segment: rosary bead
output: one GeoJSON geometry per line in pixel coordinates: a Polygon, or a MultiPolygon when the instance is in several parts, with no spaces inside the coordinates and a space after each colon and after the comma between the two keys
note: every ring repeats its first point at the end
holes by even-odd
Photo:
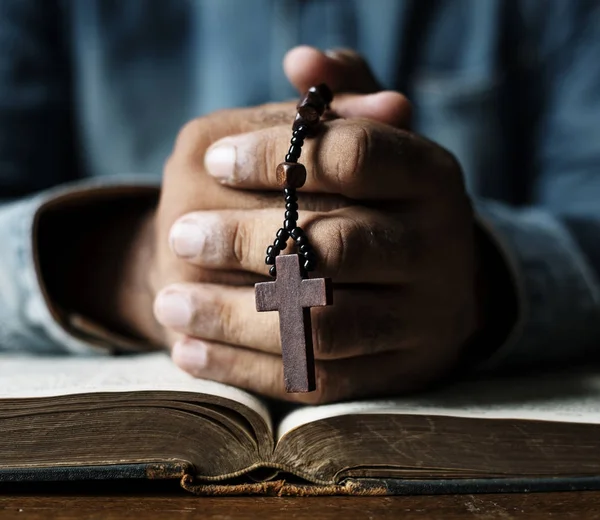
{"type": "MultiPolygon", "coordinates": [[[[303,186],[306,180],[307,173],[304,165],[296,163],[285,162],[278,164],[276,171],[276,177],[278,185],[282,186],[285,188],[298,188],[303,186]]],[[[297,147],[299,151],[301,149],[295,145],[290,146],[290,155],[293,148],[297,147]]]]}
{"type": "Polygon", "coordinates": [[[304,254],[313,250],[311,246],[307,241],[308,240],[304,240],[302,244],[300,244],[299,249],[300,253],[304,254]]]}
{"type": "Polygon", "coordinates": [[[305,235],[301,235],[303,236],[300,236],[295,240],[297,245],[300,247],[305,246],[303,245],[308,245],[308,239],[305,235]]]}
{"type": "Polygon", "coordinates": [[[290,235],[291,235],[293,239],[297,241],[300,238],[298,237],[304,236],[304,231],[299,227],[295,227],[290,230],[290,235]]]}
{"type": "Polygon", "coordinates": [[[300,146],[300,147],[303,146],[304,142],[304,138],[302,137],[293,136],[290,141],[291,143],[292,144],[300,146]]]}
{"type": "Polygon", "coordinates": [[[313,121],[308,120],[303,117],[298,113],[293,124],[292,129],[295,130],[299,129],[301,127],[305,127],[308,134],[312,128],[316,127],[319,121],[319,118],[313,121]]]}
{"type": "Polygon", "coordinates": [[[274,265],[275,263],[275,256],[269,256],[271,255],[267,256],[266,255],[265,262],[268,265],[274,265]]]}
{"type": "Polygon", "coordinates": [[[306,260],[303,264],[303,266],[304,270],[308,272],[313,271],[315,266],[314,263],[309,260],[306,260]]]}
{"type": "Polygon", "coordinates": [[[285,206],[286,210],[291,211],[298,211],[298,205],[296,201],[292,201],[290,202],[286,202],[285,206]]]}
{"type": "Polygon", "coordinates": [[[303,125],[299,125],[297,128],[293,129],[292,133],[293,137],[300,138],[303,140],[306,138],[309,132],[309,128],[307,126],[303,125]]]}
{"type": "Polygon", "coordinates": [[[286,240],[284,240],[280,238],[276,238],[273,245],[276,248],[280,251],[281,251],[285,250],[286,246],[286,240]]]}
{"type": "Polygon", "coordinates": [[[309,92],[315,93],[319,95],[323,101],[325,105],[329,105],[333,99],[333,94],[329,87],[323,83],[316,86],[310,87],[309,92]]]}
{"type": "Polygon", "coordinates": [[[309,251],[305,253],[304,252],[303,256],[305,259],[306,260],[315,263],[316,261],[316,256],[314,252],[313,251],[309,251]]]}
{"type": "Polygon", "coordinates": [[[295,197],[297,196],[295,188],[284,188],[283,192],[286,197],[291,196],[295,197]]]}
{"type": "Polygon", "coordinates": [[[277,231],[276,236],[278,238],[287,241],[287,240],[289,237],[289,232],[283,228],[281,228],[277,231]]]}
{"type": "Polygon", "coordinates": [[[320,93],[316,90],[309,90],[303,97],[298,104],[297,107],[298,114],[304,119],[312,123],[314,122],[318,122],[325,109],[326,104],[320,93]]]}
{"type": "Polygon", "coordinates": [[[269,245],[266,251],[266,255],[269,256],[276,256],[278,255],[280,251],[276,246],[272,245],[269,245]]]}
{"type": "Polygon", "coordinates": [[[301,153],[301,147],[297,145],[291,145],[288,151],[288,155],[292,155],[292,156],[296,157],[296,162],[299,157],[300,157],[301,153]]]}
{"type": "Polygon", "coordinates": [[[296,221],[292,220],[285,220],[284,223],[284,228],[289,231],[290,231],[292,235],[292,230],[296,229],[296,221]]]}
{"type": "Polygon", "coordinates": [[[288,220],[292,220],[297,221],[298,219],[298,213],[295,211],[286,211],[285,214],[285,219],[288,220]]]}
{"type": "Polygon", "coordinates": [[[269,273],[272,277],[276,277],[277,273],[275,265],[274,265],[269,268],[269,273]]]}
{"type": "Polygon", "coordinates": [[[288,152],[285,157],[285,162],[290,163],[296,163],[298,159],[298,157],[291,155],[288,152]]]}

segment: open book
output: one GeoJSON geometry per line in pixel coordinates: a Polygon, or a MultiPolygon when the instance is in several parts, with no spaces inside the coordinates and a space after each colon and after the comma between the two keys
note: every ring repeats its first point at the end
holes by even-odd
{"type": "Polygon", "coordinates": [[[563,481],[562,488],[596,486],[600,471],[600,374],[582,373],[464,382],[438,391],[400,399],[345,403],[290,409],[275,422],[266,404],[252,394],[217,383],[195,379],[176,368],[164,353],[126,357],[98,358],[0,356],[0,481],[120,477],[180,478],[183,486],[198,493],[268,492],[278,486],[279,492],[354,493],[436,492],[435,483],[444,483],[443,490],[462,482],[468,492],[487,489],[481,483],[491,482],[504,488],[533,489],[536,481],[549,488],[563,481]]]}

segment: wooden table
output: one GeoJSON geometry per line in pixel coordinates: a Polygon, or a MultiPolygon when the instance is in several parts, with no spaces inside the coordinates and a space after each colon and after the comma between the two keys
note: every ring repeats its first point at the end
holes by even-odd
{"type": "Polygon", "coordinates": [[[157,487],[133,489],[128,485],[125,493],[114,487],[108,489],[103,485],[59,485],[0,486],[0,518],[17,518],[21,520],[46,519],[50,518],[70,520],[99,519],[128,519],[145,520],[174,519],[207,519],[232,520],[253,518],[290,520],[309,519],[383,518],[388,519],[484,519],[539,518],[575,519],[600,518],[600,491],[581,492],[513,494],[507,495],[466,495],[391,497],[317,497],[311,498],[241,497],[210,498],[193,496],[174,488],[157,487]]]}

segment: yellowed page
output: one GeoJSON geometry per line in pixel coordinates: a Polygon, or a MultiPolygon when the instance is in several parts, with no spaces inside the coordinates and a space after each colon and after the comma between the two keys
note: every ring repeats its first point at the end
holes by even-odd
{"type": "Polygon", "coordinates": [[[261,416],[267,425],[271,425],[269,411],[260,400],[246,392],[231,386],[192,377],[175,366],[166,353],[152,353],[139,355],[111,357],[107,356],[88,357],[66,356],[24,356],[12,354],[0,354],[0,398],[31,398],[106,392],[165,391],[178,391],[217,396],[237,402],[251,409],[261,416]]]}
{"type": "Polygon", "coordinates": [[[436,391],[408,397],[395,399],[359,401],[312,407],[302,407],[288,414],[280,423],[278,429],[278,439],[299,426],[322,419],[341,415],[370,414],[437,415],[471,418],[502,419],[523,419],[562,422],[600,424],[600,371],[561,373],[461,382],[436,391]]]}

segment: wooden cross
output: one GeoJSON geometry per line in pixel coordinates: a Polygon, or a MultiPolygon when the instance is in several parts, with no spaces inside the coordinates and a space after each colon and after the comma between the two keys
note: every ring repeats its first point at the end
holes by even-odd
{"type": "Polygon", "coordinates": [[[285,386],[286,392],[308,392],[316,390],[310,307],[332,305],[331,279],[325,278],[308,279],[302,277],[298,255],[281,255],[276,258],[277,280],[255,284],[256,304],[257,311],[279,311],[285,386]]]}

